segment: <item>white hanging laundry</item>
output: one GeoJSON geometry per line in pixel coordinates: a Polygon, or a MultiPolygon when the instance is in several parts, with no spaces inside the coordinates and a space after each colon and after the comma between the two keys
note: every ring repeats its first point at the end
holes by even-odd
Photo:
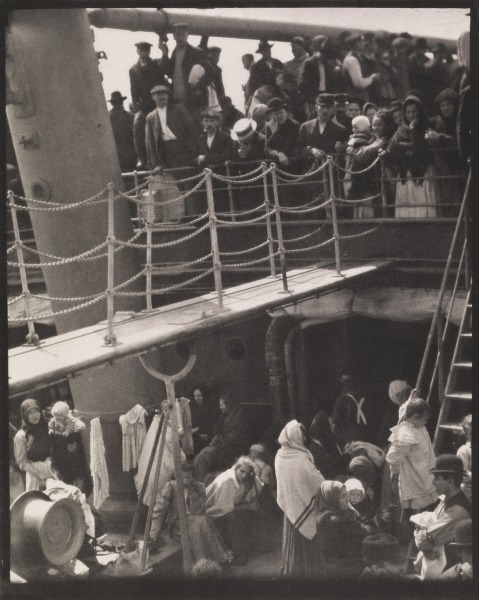
{"type": "Polygon", "coordinates": [[[90,425],[91,429],[90,434],[90,468],[93,481],[93,502],[94,508],[99,508],[109,495],[109,479],[105,456],[105,450],[100,420],[98,417],[91,420],[90,425]]]}
{"type": "Polygon", "coordinates": [[[126,472],[137,467],[140,454],[146,435],[146,427],[145,420],[146,410],[140,404],[136,404],[129,412],[119,417],[119,421],[122,431],[122,469],[126,472]]]}

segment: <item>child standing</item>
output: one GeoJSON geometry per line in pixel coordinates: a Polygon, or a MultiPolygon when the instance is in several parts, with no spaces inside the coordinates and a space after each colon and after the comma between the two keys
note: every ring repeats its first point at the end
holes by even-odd
{"type": "Polygon", "coordinates": [[[408,510],[410,514],[428,506],[437,500],[437,496],[433,483],[435,477],[427,472],[435,466],[435,458],[430,438],[425,426],[432,412],[430,406],[423,400],[419,398],[409,400],[405,405],[405,409],[400,418],[398,425],[392,428],[389,439],[391,445],[386,458],[391,470],[391,479],[398,484],[400,500],[402,508],[408,510]]]}
{"type": "Polygon", "coordinates": [[[52,468],[58,472],[59,478],[65,483],[77,486],[83,491],[84,478],[86,469],[85,459],[80,432],[85,428],[85,424],[81,419],[74,417],[67,403],[62,401],[58,401],[53,406],[51,411],[52,417],[49,421],[48,427],[52,445],[52,468]]]}

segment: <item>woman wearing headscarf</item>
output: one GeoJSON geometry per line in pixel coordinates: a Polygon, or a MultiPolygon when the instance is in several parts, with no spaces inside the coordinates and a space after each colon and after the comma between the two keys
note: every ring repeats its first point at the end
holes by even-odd
{"type": "Polygon", "coordinates": [[[358,578],[364,567],[362,555],[362,539],[369,534],[369,529],[359,521],[359,515],[349,502],[347,489],[343,483],[335,481],[324,481],[321,486],[318,494],[316,511],[317,535],[321,575],[328,578],[358,578]]]}
{"type": "Polygon", "coordinates": [[[26,491],[45,489],[45,480],[49,478],[57,478],[51,467],[51,442],[48,430],[48,425],[43,416],[39,403],[34,399],[26,399],[21,403],[20,410],[22,425],[16,434],[14,440],[14,451],[15,459],[19,468],[26,473],[26,491]]]}
{"type": "Polygon", "coordinates": [[[342,454],[341,449],[333,433],[330,419],[325,411],[319,411],[314,417],[310,427],[308,448],[312,455],[315,466],[326,479],[334,479],[341,474],[345,475],[347,468],[347,458],[342,454]]]}
{"type": "Polygon", "coordinates": [[[396,186],[395,211],[395,217],[413,217],[420,218],[437,216],[437,209],[438,195],[437,180],[433,179],[437,174],[434,154],[430,139],[430,124],[423,103],[417,96],[408,95],[403,104],[403,123],[399,126],[390,143],[389,150],[398,163],[400,180],[396,186]]]}
{"type": "Polygon", "coordinates": [[[428,136],[436,152],[436,166],[442,176],[450,176],[452,177],[438,180],[439,197],[442,205],[441,210],[441,216],[447,217],[458,216],[458,206],[449,206],[453,204],[460,204],[463,190],[462,179],[462,166],[460,158],[456,129],[459,101],[459,94],[448,88],[441,91],[436,98],[435,102],[437,115],[430,120],[433,130],[428,136]]]}
{"type": "Polygon", "coordinates": [[[283,428],[278,439],[281,446],[275,458],[275,467],[277,482],[277,502],[284,514],[283,530],[281,575],[286,576],[300,577],[316,575],[317,571],[316,523],[314,510],[317,493],[324,478],[314,465],[313,457],[305,445],[305,431],[304,426],[293,419],[283,428]]]}

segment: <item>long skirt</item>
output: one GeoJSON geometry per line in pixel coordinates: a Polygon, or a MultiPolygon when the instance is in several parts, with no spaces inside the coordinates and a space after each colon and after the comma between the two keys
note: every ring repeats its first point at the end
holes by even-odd
{"type": "Polygon", "coordinates": [[[437,205],[439,197],[437,181],[430,178],[437,174],[433,166],[431,164],[427,169],[424,175],[424,179],[419,179],[413,180],[411,174],[407,173],[408,179],[405,181],[399,181],[396,187],[395,208],[395,217],[410,218],[418,218],[437,217],[438,212],[437,205]]]}
{"type": "Polygon", "coordinates": [[[204,515],[187,515],[188,536],[193,557],[195,562],[203,558],[212,560],[221,565],[226,562],[230,562],[232,558],[232,554],[228,549],[225,544],[211,517],[204,515]]]}
{"type": "Polygon", "coordinates": [[[255,513],[247,510],[234,511],[215,519],[215,524],[229,549],[232,551],[234,559],[240,564],[245,564],[253,545],[253,533],[257,522],[255,513]]]}
{"type": "Polygon", "coordinates": [[[318,551],[317,546],[314,540],[310,540],[301,534],[291,523],[288,518],[284,514],[282,549],[282,556],[281,575],[284,577],[312,577],[318,575],[318,551]]]}

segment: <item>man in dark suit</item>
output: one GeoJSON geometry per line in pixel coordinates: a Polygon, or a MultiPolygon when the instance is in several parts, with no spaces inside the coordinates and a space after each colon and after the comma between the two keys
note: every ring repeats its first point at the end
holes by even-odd
{"type": "Polygon", "coordinates": [[[270,44],[265,40],[260,40],[256,53],[262,54],[262,58],[253,64],[250,69],[250,76],[248,80],[246,94],[248,98],[252,98],[256,90],[262,86],[275,83],[275,79],[274,70],[283,70],[283,66],[282,62],[271,57],[271,49],[274,44],[270,44]]]}
{"type": "Polygon", "coordinates": [[[191,46],[188,42],[189,29],[187,23],[177,23],[173,27],[176,46],[172,53],[168,67],[168,74],[172,80],[173,92],[173,97],[176,103],[181,103],[189,110],[195,121],[199,124],[200,120],[199,116],[200,112],[208,107],[208,97],[207,88],[213,77],[213,71],[211,65],[207,59],[204,50],[191,46]]]}
{"type": "Polygon", "coordinates": [[[202,124],[205,132],[197,139],[196,146],[196,155],[195,163],[200,167],[206,167],[211,168],[217,165],[221,165],[228,160],[233,160],[234,156],[234,143],[231,136],[221,131],[220,126],[221,114],[209,110],[201,112],[202,124]]]}
{"type": "Polygon", "coordinates": [[[129,69],[129,75],[132,101],[136,111],[133,126],[135,149],[138,160],[138,169],[145,169],[147,160],[145,142],[145,130],[146,116],[154,109],[155,105],[150,93],[153,86],[163,83],[168,67],[168,49],[165,43],[160,41],[159,46],[164,56],[160,59],[152,59],[150,55],[152,44],[143,41],[135,44],[139,60],[129,69]]]}
{"type": "Polygon", "coordinates": [[[299,75],[299,88],[306,102],[310,118],[314,117],[315,111],[315,103],[318,93],[329,91],[332,77],[331,68],[329,62],[324,59],[322,52],[323,45],[327,42],[328,38],[322,35],[317,35],[312,39],[313,55],[305,60],[299,75]]]}
{"type": "Polygon", "coordinates": [[[126,97],[119,91],[112,91],[111,98],[107,101],[112,104],[112,108],[109,112],[117,152],[122,173],[133,171],[135,169],[137,160],[134,146],[133,129],[134,116],[129,112],[125,110],[123,104],[126,97]]]}

